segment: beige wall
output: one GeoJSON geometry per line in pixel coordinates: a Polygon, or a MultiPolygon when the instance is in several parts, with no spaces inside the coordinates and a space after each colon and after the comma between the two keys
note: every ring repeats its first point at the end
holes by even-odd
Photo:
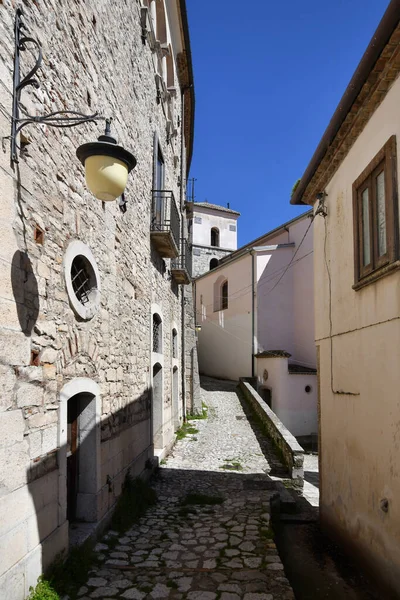
{"type": "Polygon", "coordinates": [[[387,582],[400,590],[400,476],[399,455],[400,433],[400,273],[396,272],[355,292],[352,288],[354,279],[352,184],[393,133],[400,141],[400,82],[399,78],[369,122],[326,189],[328,213],[326,221],[319,215],[314,221],[314,236],[316,341],[320,349],[321,452],[321,515],[325,524],[360,550],[387,582]],[[330,300],[328,275],[324,257],[326,224],[326,258],[330,270],[332,296],[330,300]],[[390,501],[387,514],[381,510],[380,503],[385,497],[390,501]],[[329,303],[332,307],[332,332],[330,332],[329,303]]]}

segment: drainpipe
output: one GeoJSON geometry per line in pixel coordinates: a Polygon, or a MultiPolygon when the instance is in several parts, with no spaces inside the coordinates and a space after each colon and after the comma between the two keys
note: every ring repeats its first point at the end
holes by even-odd
{"type": "MultiPolygon", "coordinates": [[[[181,378],[182,390],[183,420],[186,421],[186,354],[185,321],[185,292],[184,285],[182,285],[181,294],[181,349],[182,355],[181,378]]],[[[184,205],[184,190],[186,178],[184,171],[184,135],[185,127],[184,118],[185,96],[185,89],[183,89],[181,93],[181,138],[180,167],[180,203],[182,219],[181,222],[181,239],[183,239],[185,230],[184,225],[183,207],[184,205]]]]}
{"type": "Polygon", "coordinates": [[[256,352],[255,347],[255,288],[255,253],[253,249],[250,251],[252,258],[252,342],[251,346],[252,350],[251,360],[252,370],[252,377],[255,377],[255,373],[254,356],[256,352]]]}

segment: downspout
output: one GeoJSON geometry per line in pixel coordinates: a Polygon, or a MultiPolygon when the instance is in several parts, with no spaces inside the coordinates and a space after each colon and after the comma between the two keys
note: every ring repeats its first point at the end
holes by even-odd
{"type": "Polygon", "coordinates": [[[255,252],[253,249],[250,251],[252,258],[252,342],[251,346],[252,350],[251,360],[252,372],[252,377],[255,378],[255,372],[254,357],[256,353],[255,346],[255,299],[256,301],[255,294],[255,252]]]}
{"type": "MultiPolygon", "coordinates": [[[[181,287],[181,345],[182,361],[181,370],[182,400],[183,420],[186,421],[186,349],[185,326],[185,289],[183,284],[181,287]]],[[[182,216],[181,227],[181,239],[183,240],[185,231],[184,226],[184,217],[183,213],[184,199],[184,188],[186,179],[184,169],[184,133],[185,127],[184,118],[185,96],[185,89],[183,89],[181,95],[181,144],[180,161],[181,165],[180,172],[180,211],[182,216]]]]}

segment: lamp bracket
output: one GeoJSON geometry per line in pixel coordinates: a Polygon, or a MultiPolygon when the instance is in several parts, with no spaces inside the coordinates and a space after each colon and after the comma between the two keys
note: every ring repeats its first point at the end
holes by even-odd
{"type": "Polygon", "coordinates": [[[14,163],[18,162],[17,148],[16,138],[18,134],[26,125],[34,123],[44,124],[48,126],[61,128],[74,126],[103,119],[97,112],[91,115],[86,115],[76,111],[58,111],[39,116],[30,115],[21,104],[21,93],[26,87],[31,86],[37,89],[40,87],[40,83],[35,76],[42,63],[42,50],[38,41],[34,38],[24,34],[23,30],[27,29],[22,20],[23,12],[19,7],[16,12],[15,25],[15,42],[14,65],[13,90],[12,122],[11,127],[11,162],[14,163]],[[28,44],[33,44],[34,48],[37,52],[36,63],[26,76],[21,79],[20,66],[20,53],[28,49],[28,44]],[[19,117],[21,112],[22,118],[19,117]]]}

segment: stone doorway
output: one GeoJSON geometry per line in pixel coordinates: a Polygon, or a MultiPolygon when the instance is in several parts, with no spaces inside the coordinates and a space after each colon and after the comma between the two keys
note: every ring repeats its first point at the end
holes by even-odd
{"type": "Polygon", "coordinates": [[[101,484],[100,469],[100,419],[101,403],[99,385],[89,378],[76,378],[65,384],[60,393],[59,462],[59,523],[60,527],[68,519],[70,525],[70,544],[81,543],[93,529],[98,519],[98,499],[101,484]]]}
{"type": "Polygon", "coordinates": [[[77,522],[96,522],[95,500],[96,496],[96,487],[94,479],[96,456],[95,396],[88,393],[81,393],[69,398],[67,408],[67,518],[70,523],[77,522]]]}
{"type": "Polygon", "coordinates": [[[153,441],[155,449],[163,449],[163,370],[160,363],[156,363],[153,367],[152,390],[152,399],[153,441]]]}

